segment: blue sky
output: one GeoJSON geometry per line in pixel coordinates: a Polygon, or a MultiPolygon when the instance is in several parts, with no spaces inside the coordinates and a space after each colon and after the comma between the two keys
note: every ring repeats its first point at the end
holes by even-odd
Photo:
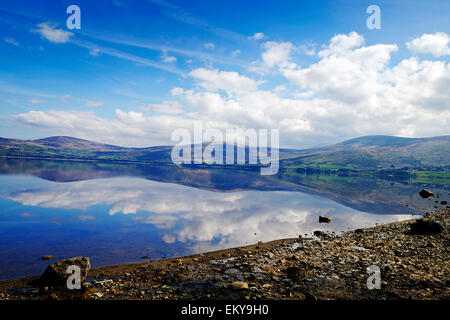
{"type": "Polygon", "coordinates": [[[446,1],[233,1],[118,0],[80,1],[18,1],[0,3],[0,118],[0,136],[27,139],[40,138],[51,135],[68,135],[121,145],[144,146],[170,143],[170,133],[178,127],[191,127],[194,121],[203,121],[207,128],[280,128],[281,146],[302,147],[331,143],[365,134],[387,134],[407,136],[427,136],[448,134],[450,69],[449,64],[450,3],[446,1]],[[66,26],[66,8],[73,3],[81,8],[81,30],[68,30],[66,26]],[[381,8],[381,29],[368,30],[366,8],[373,3],[381,8]]]}

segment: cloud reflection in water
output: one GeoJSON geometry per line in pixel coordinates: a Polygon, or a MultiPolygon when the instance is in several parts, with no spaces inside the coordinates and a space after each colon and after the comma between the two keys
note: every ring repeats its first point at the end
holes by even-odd
{"type": "Polygon", "coordinates": [[[105,204],[109,207],[108,212],[111,216],[119,214],[129,215],[132,222],[138,224],[150,224],[163,231],[162,238],[167,245],[182,242],[190,244],[193,252],[197,252],[283,238],[294,237],[319,229],[339,232],[351,228],[367,227],[380,223],[410,218],[412,215],[376,215],[364,213],[344,206],[331,200],[303,193],[278,191],[274,192],[262,191],[244,191],[223,193],[202,190],[175,184],[157,182],[138,178],[120,178],[90,180],[64,183],[51,182],[33,189],[15,190],[9,193],[7,198],[26,205],[69,210],[80,209],[87,212],[81,220],[88,221],[94,218],[88,210],[94,205],[105,204]],[[330,215],[333,220],[331,224],[318,224],[318,215],[330,215]]]}

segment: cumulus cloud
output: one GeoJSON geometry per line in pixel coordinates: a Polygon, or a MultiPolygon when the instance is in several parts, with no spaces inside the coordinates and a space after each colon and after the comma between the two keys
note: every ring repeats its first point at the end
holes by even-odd
{"type": "Polygon", "coordinates": [[[179,87],[176,87],[171,90],[171,94],[175,96],[178,95],[180,95],[184,93],[184,89],[179,87]]]}
{"type": "Polygon", "coordinates": [[[434,34],[425,34],[406,43],[407,46],[410,51],[416,54],[431,54],[437,57],[445,56],[450,54],[450,49],[449,45],[450,43],[450,39],[449,35],[443,32],[437,32],[434,34]]]}
{"type": "Polygon", "coordinates": [[[12,116],[13,119],[22,123],[45,129],[50,129],[56,135],[65,135],[112,144],[135,147],[145,147],[170,143],[170,136],[172,131],[180,127],[190,127],[193,122],[183,117],[175,115],[161,115],[147,116],[140,112],[132,111],[125,112],[120,109],[115,109],[115,118],[109,119],[101,117],[90,111],[64,110],[30,111],[12,116]]]}
{"type": "Polygon", "coordinates": [[[275,67],[280,66],[286,67],[290,63],[291,57],[291,52],[297,49],[295,47],[291,42],[284,42],[268,41],[263,44],[262,47],[264,51],[261,56],[262,61],[252,61],[249,67],[248,66],[249,71],[255,72],[261,74],[265,74],[269,73],[271,69],[275,67]]]}
{"type": "Polygon", "coordinates": [[[384,89],[381,77],[389,62],[391,53],[398,49],[396,45],[386,45],[382,44],[365,47],[360,47],[363,43],[363,38],[355,33],[348,35],[341,35],[335,36],[327,47],[317,54],[322,58],[318,63],[310,65],[307,69],[292,65],[281,70],[282,74],[288,79],[303,89],[310,89],[325,97],[330,97],[340,102],[351,103],[366,101],[372,96],[384,89]]]}
{"type": "Polygon", "coordinates": [[[325,49],[320,51],[318,55],[323,58],[334,55],[339,56],[344,55],[353,49],[358,48],[362,46],[364,42],[363,36],[362,36],[357,33],[353,31],[347,35],[343,34],[335,35],[331,40],[329,44],[325,49]]]}
{"type": "Polygon", "coordinates": [[[223,90],[230,94],[236,92],[241,92],[252,91],[256,90],[258,86],[258,82],[254,80],[244,76],[238,75],[240,74],[236,72],[232,72],[220,71],[216,69],[212,70],[203,68],[199,68],[194,70],[189,73],[190,76],[199,81],[198,84],[202,87],[208,90],[215,91],[219,90],[223,90]]]}
{"type": "Polygon", "coordinates": [[[289,62],[290,58],[290,54],[294,47],[292,43],[288,42],[281,42],[269,41],[264,43],[263,47],[264,47],[265,51],[262,55],[262,59],[265,65],[271,68],[275,66],[284,66],[289,62]]]}
{"type": "Polygon", "coordinates": [[[55,27],[55,25],[48,22],[44,22],[37,25],[38,29],[31,31],[39,33],[42,37],[51,42],[56,43],[63,43],[68,42],[73,35],[73,33],[55,27]]]}

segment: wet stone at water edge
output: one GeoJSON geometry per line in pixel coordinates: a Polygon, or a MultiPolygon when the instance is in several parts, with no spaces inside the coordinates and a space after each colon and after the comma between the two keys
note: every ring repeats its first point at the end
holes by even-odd
{"type": "Polygon", "coordinates": [[[53,264],[49,265],[45,271],[39,279],[37,279],[35,284],[41,287],[47,286],[50,287],[66,286],[67,279],[71,275],[67,271],[70,266],[78,266],[80,269],[80,281],[83,282],[86,278],[89,271],[91,267],[90,263],[90,259],[87,257],[76,257],[68,259],[62,260],[53,264]]]}

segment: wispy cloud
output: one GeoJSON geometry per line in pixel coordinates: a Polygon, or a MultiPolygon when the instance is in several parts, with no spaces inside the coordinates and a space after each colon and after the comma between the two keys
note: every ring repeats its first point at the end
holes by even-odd
{"type": "Polygon", "coordinates": [[[256,40],[260,40],[264,38],[264,33],[260,32],[258,32],[254,34],[253,35],[248,37],[250,39],[256,40]]]}
{"type": "Polygon", "coordinates": [[[167,50],[163,50],[163,53],[161,57],[161,60],[166,63],[173,63],[177,61],[177,58],[173,56],[169,56],[167,53],[167,50]]]}
{"type": "Polygon", "coordinates": [[[10,94],[27,96],[34,97],[38,97],[47,99],[48,98],[54,98],[55,96],[50,94],[39,92],[34,90],[30,90],[27,88],[25,88],[18,86],[4,84],[0,82],[0,92],[8,93],[10,94]]]}
{"type": "Polygon", "coordinates": [[[4,41],[7,43],[11,44],[15,46],[20,46],[20,43],[13,38],[7,37],[3,39],[5,40],[4,41]]]}
{"type": "MultiPolygon", "coordinates": [[[[155,43],[151,43],[148,39],[143,39],[135,38],[129,35],[116,35],[113,37],[97,34],[83,30],[78,31],[76,36],[72,33],[56,27],[54,23],[49,22],[39,23],[30,23],[30,21],[43,20],[43,17],[38,17],[16,13],[12,13],[0,10],[0,21],[21,29],[30,30],[34,33],[38,33],[45,39],[49,41],[62,43],[63,42],[80,46],[88,49],[90,55],[97,56],[101,54],[105,54],[137,63],[144,66],[152,67],[174,73],[184,75],[182,71],[164,63],[136,56],[122,51],[97,44],[97,40],[111,44],[116,44],[146,49],[154,51],[160,51],[211,62],[233,66],[247,68],[247,63],[236,59],[215,54],[214,55],[198,50],[193,50],[155,43]],[[81,41],[80,37],[90,39],[90,41],[81,41]]],[[[147,0],[162,5],[163,1],[151,0],[147,0]]],[[[239,35],[239,38],[245,39],[247,38],[239,35]]]]}
{"type": "Polygon", "coordinates": [[[30,99],[29,102],[33,104],[39,104],[47,102],[47,100],[43,99],[30,99]]]}
{"type": "Polygon", "coordinates": [[[96,48],[94,49],[89,51],[89,54],[93,56],[98,56],[100,52],[100,49],[96,48]]]}
{"type": "Polygon", "coordinates": [[[215,47],[214,43],[208,42],[209,43],[205,43],[204,46],[206,49],[213,50],[215,47]]]}
{"type": "MultiPolygon", "coordinates": [[[[178,69],[159,62],[144,58],[115,49],[104,46],[101,46],[89,41],[83,41],[76,39],[73,33],[57,28],[55,24],[50,22],[45,22],[37,24],[37,28],[31,29],[31,32],[40,34],[42,38],[54,43],[67,43],[88,49],[90,54],[95,56],[101,53],[121,59],[134,62],[135,63],[142,66],[152,67],[180,75],[185,75],[182,71],[178,69]]],[[[21,22],[16,19],[8,17],[0,17],[0,19],[8,24],[24,29],[30,30],[29,24],[21,22]]],[[[27,16],[22,16],[22,18],[27,18],[27,16]]]]}
{"type": "Polygon", "coordinates": [[[240,34],[226,29],[213,26],[201,19],[196,17],[184,9],[178,6],[172,4],[165,1],[159,0],[146,0],[161,7],[165,10],[161,11],[166,15],[174,19],[179,21],[202,29],[218,36],[224,38],[236,41],[245,41],[246,37],[240,34]]]}
{"type": "Polygon", "coordinates": [[[86,105],[84,106],[93,107],[99,107],[103,106],[103,103],[101,102],[90,100],[89,100],[84,103],[86,105]]]}
{"type": "Polygon", "coordinates": [[[173,73],[183,75],[184,73],[180,70],[172,66],[167,65],[156,61],[141,57],[131,54],[112,48],[108,47],[100,46],[91,42],[77,40],[71,40],[71,43],[80,47],[83,47],[87,49],[91,52],[93,51],[111,56],[125,60],[131,61],[139,65],[156,68],[173,73]]]}
{"type": "Polygon", "coordinates": [[[213,62],[232,66],[243,67],[243,68],[247,67],[247,63],[236,59],[231,59],[225,56],[221,56],[217,54],[213,55],[199,50],[193,50],[166,45],[152,43],[147,39],[136,38],[128,36],[119,36],[111,37],[82,31],[81,34],[88,38],[112,44],[116,44],[140,48],[147,49],[153,51],[160,51],[179,55],[191,58],[213,62]]]}

